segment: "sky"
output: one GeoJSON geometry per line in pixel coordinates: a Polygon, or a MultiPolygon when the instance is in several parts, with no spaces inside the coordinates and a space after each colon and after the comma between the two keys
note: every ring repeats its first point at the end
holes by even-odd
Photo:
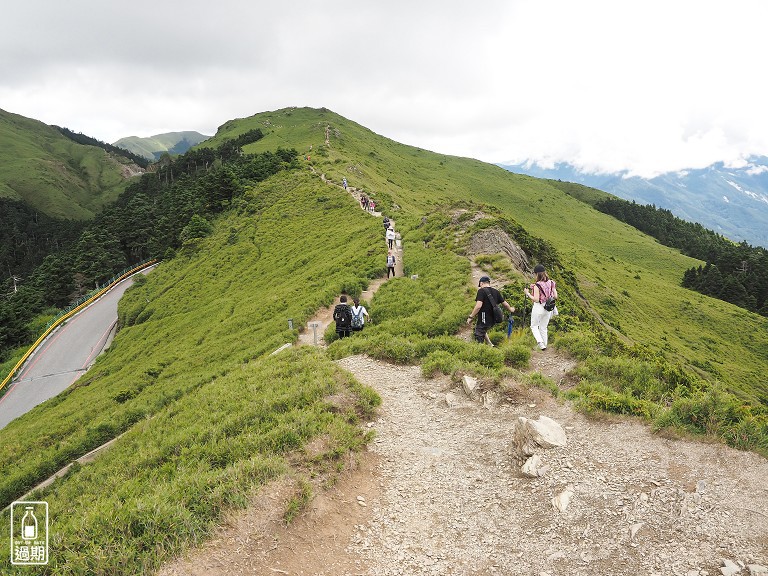
{"type": "Polygon", "coordinates": [[[649,177],[665,172],[704,167],[718,161],[739,167],[752,155],[768,155],[768,87],[763,68],[768,46],[768,3],[763,0],[439,0],[326,0],[322,2],[207,1],[7,0],[0,15],[0,109],[64,127],[110,143],[127,136],[145,136],[188,129],[211,135],[228,120],[292,106],[325,107],[395,141],[439,152],[499,163],[534,161],[544,167],[566,161],[587,172],[618,172],[649,177]]]}

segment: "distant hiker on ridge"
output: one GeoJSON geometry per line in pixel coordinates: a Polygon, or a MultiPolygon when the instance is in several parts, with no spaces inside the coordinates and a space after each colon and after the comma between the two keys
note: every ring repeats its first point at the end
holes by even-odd
{"type": "Polygon", "coordinates": [[[393,255],[391,250],[389,250],[387,256],[386,262],[387,270],[387,278],[389,278],[391,273],[392,277],[395,277],[395,268],[396,260],[394,255],[393,255]]]}
{"type": "Polygon", "coordinates": [[[388,243],[388,247],[391,251],[393,249],[394,243],[396,236],[396,234],[393,228],[389,227],[387,229],[385,233],[385,237],[388,243]]]}
{"type": "Polygon", "coordinates": [[[344,190],[347,190],[347,186],[348,186],[346,177],[343,177],[342,182],[342,183],[344,190]]]}

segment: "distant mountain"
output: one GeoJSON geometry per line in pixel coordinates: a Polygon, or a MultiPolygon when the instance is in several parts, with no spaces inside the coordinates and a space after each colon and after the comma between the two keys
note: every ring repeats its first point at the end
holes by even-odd
{"type": "Polygon", "coordinates": [[[137,136],[124,137],[113,143],[113,145],[130,151],[153,161],[158,159],[162,154],[166,152],[172,155],[177,155],[182,154],[201,142],[206,140],[211,137],[192,131],[183,131],[161,134],[149,137],[135,137],[137,136]]]}
{"type": "Polygon", "coordinates": [[[104,207],[114,201],[126,187],[130,176],[140,173],[141,169],[128,158],[107,151],[100,147],[76,142],[62,134],[59,128],[32,119],[0,110],[0,197],[20,202],[53,218],[80,220],[90,219],[104,207]]]}
{"type": "Polygon", "coordinates": [[[768,247],[768,156],[752,157],[748,164],[739,168],[726,167],[723,163],[717,163],[705,168],[666,173],[653,178],[628,177],[625,173],[603,174],[583,173],[568,163],[557,164],[553,169],[542,168],[536,164],[501,165],[509,171],[536,177],[573,182],[599,189],[624,199],[667,209],[679,218],[698,223],[737,242],[744,241],[755,246],[768,247]]]}

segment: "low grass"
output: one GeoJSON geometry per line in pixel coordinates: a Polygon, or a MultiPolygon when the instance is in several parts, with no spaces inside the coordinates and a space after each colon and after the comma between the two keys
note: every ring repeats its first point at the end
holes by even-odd
{"type": "MultiPolygon", "coordinates": [[[[496,349],[465,342],[456,337],[475,301],[466,246],[473,231],[495,225],[509,232],[535,261],[544,260],[558,282],[561,314],[552,322],[553,342],[580,360],[577,387],[563,394],[585,410],[637,415],[656,426],[715,436],[732,445],[766,454],[768,334],[766,319],[678,288],[679,276],[692,262],[545,183],[469,160],[447,157],[390,142],[326,110],[290,109],[225,123],[218,140],[261,127],[268,136],[246,148],[249,153],[286,145],[311,154],[314,170],[332,180],[365,189],[397,224],[405,244],[405,277],[388,280],[369,302],[373,323],[353,337],[335,341],[332,328],[326,333],[328,352],[301,349],[268,355],[283,343],[296,341],[298,328],[342,291],[357,294],[384,271],[380,221],[362,212],[349,195],[306,171],[279,174],[247,192],[231,211],[215,221],[212,235],[191,242],[126,294],[119,307],[121,329],[111,348],[75,386],[0,430],[0,496],[5,505],[75,458],[125,431],[109,451],[33,496],[49,501],[54,535],[52,562],[42,573],[145,573],[209,534],[225,509],[240,506],[267,480],[286,473],[299,480],[299,489],[286,508],[286,521],[299,512],[312,493],[302,479],[342,466],[346,454],[370,440],[360,419],[370,417],[380,398],[331,361],[358,352],[395,363],[419,363],[425,375],[474,373],[501,383],[528,363],[532,340],[522,323],[509,339],[501,326],[490,333],[496,349]],[[331,147],[324,146],[325,127],[331,125],[331,147]]],[[[509,303],[520,307],[523,280],[497,255],[488,255],[480,264],[507,278],[502,288],[509,303]]],[[[558,385],[537,374],[527,382],[559,394],[558,385]]]]}
{"type": "Polygon", "coordinates": [[[121,165],[100,148],[78,144],[62,135],[58,130],[41,122],[0,110],[0,138],[3,142],[0,155],[0,196],[20,200],[50,216],[65,219],[83,220],[91,218],[105,206],[115,201],[129,182],[122,177],[121,165]]]}
{"type": "Polygon", "coordinates": [[[268,355],[282,344],[297,340],[297,329],[320,307],[330,304],[344,286],[364,286],[380,272],[380,255],[369,247],[380,244],[380,222],[360,211],[350,196],[306,174],[282,174],[249,191],[237,212],[215,221],[212,236],[190,243],[127,293],[118,307],[121,329],[111,347],[72,388],[0,429],[0,495],[5,506],[70,461],[126,431],[105,454],[35,496],[49,502],[56,541],[51,563],[42,573],[145,573],[209,531],[225,508],[244,505],[248,491],[290,468],[288,454],[299,451],[312,438],[323,436],[323,455],[299,463],[305,473],[326,461],[343,462],[343,456],[369,439],[357,420],[381,402],[375,392],[359,384],[314,349],[268,355]],[[325,398],[342,394],[350,398],[343,409],[325,398]],[[318,225],[318,213],[336,228],[318,225]]]}
{"type": "MultiPolygon", "coordinates": [[[[232,122],[215,137],[220,140],[254,128],[262,128],[267,136],[247,148],[254,152],[290,145],[311,156],[311,165],[336,183],[346,176],[351,186],[365,189],[400,224],[403,215],[413,222],[409,228],[417,232],[420,218],[447,220],[443,213],[448,205],[493,214],[499,213],[518,222],[531,237],[545,240],[557,251],[562,268],[573,273],[573,282],[559,282],[579,291],[579,307],[586,306],[632,343],[660,356],[698,371],[704,379],[716,379],[730,392],[747,402],[768,404],[768,383],[763,375],[768,369],[768,319],[679,287],[684,270],[701,263],[664,246],[635,229],[593,209],[587,202],[594,201],[590,188],[567,195],[551,182],[517,174],[470,159],[452,157],[392,142],[328,110],[297,108],[264,113],[232,122]],[[331,127],[331,148],[323,146],[326,125],[331,127]]],[[[445,245],[446,250],[454,250],[462,241],[458,239],[445,245]]],[[[413,239],[405,238],[410,248],[413,239]]]]}

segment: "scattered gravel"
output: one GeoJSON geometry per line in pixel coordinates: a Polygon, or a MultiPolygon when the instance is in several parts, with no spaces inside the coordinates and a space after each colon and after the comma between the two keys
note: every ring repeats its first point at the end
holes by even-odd
{"type": "MultiPolygon", "coordinates": [[[[338,363],[381,394],[384,400],[378,420],[369,424],[378,434],[370,449],[379,455],[380,496],[364,503],[371,509],[371,521],[356,526],[346,553],[362,557],[370,575],[462,575],[489,574],[550,576],[580,574],[717,576],[726,559],[749,575],[748,565],[768,565],[768,461],[759,456],[718,445],[653,436],[646,426],[632,421],[589,420],[537,390],[519,389],[507,399],[495,396],[468,398],[460,385],[445,379],[424,380],[418,367],[394,366],[356,355],[338,363]],[[512,429],[518,416],[534,418],[546,414],[565,427],[569,444],[539,454],[549,471],[543,478],[524,478],[509,452],[512,429]],[[574,494],[564,512],[557,511],[551,500],[568,489],[574,494]]],[[[541,358],[550,370],[560,357],[550,349],[541,358]]]]}

